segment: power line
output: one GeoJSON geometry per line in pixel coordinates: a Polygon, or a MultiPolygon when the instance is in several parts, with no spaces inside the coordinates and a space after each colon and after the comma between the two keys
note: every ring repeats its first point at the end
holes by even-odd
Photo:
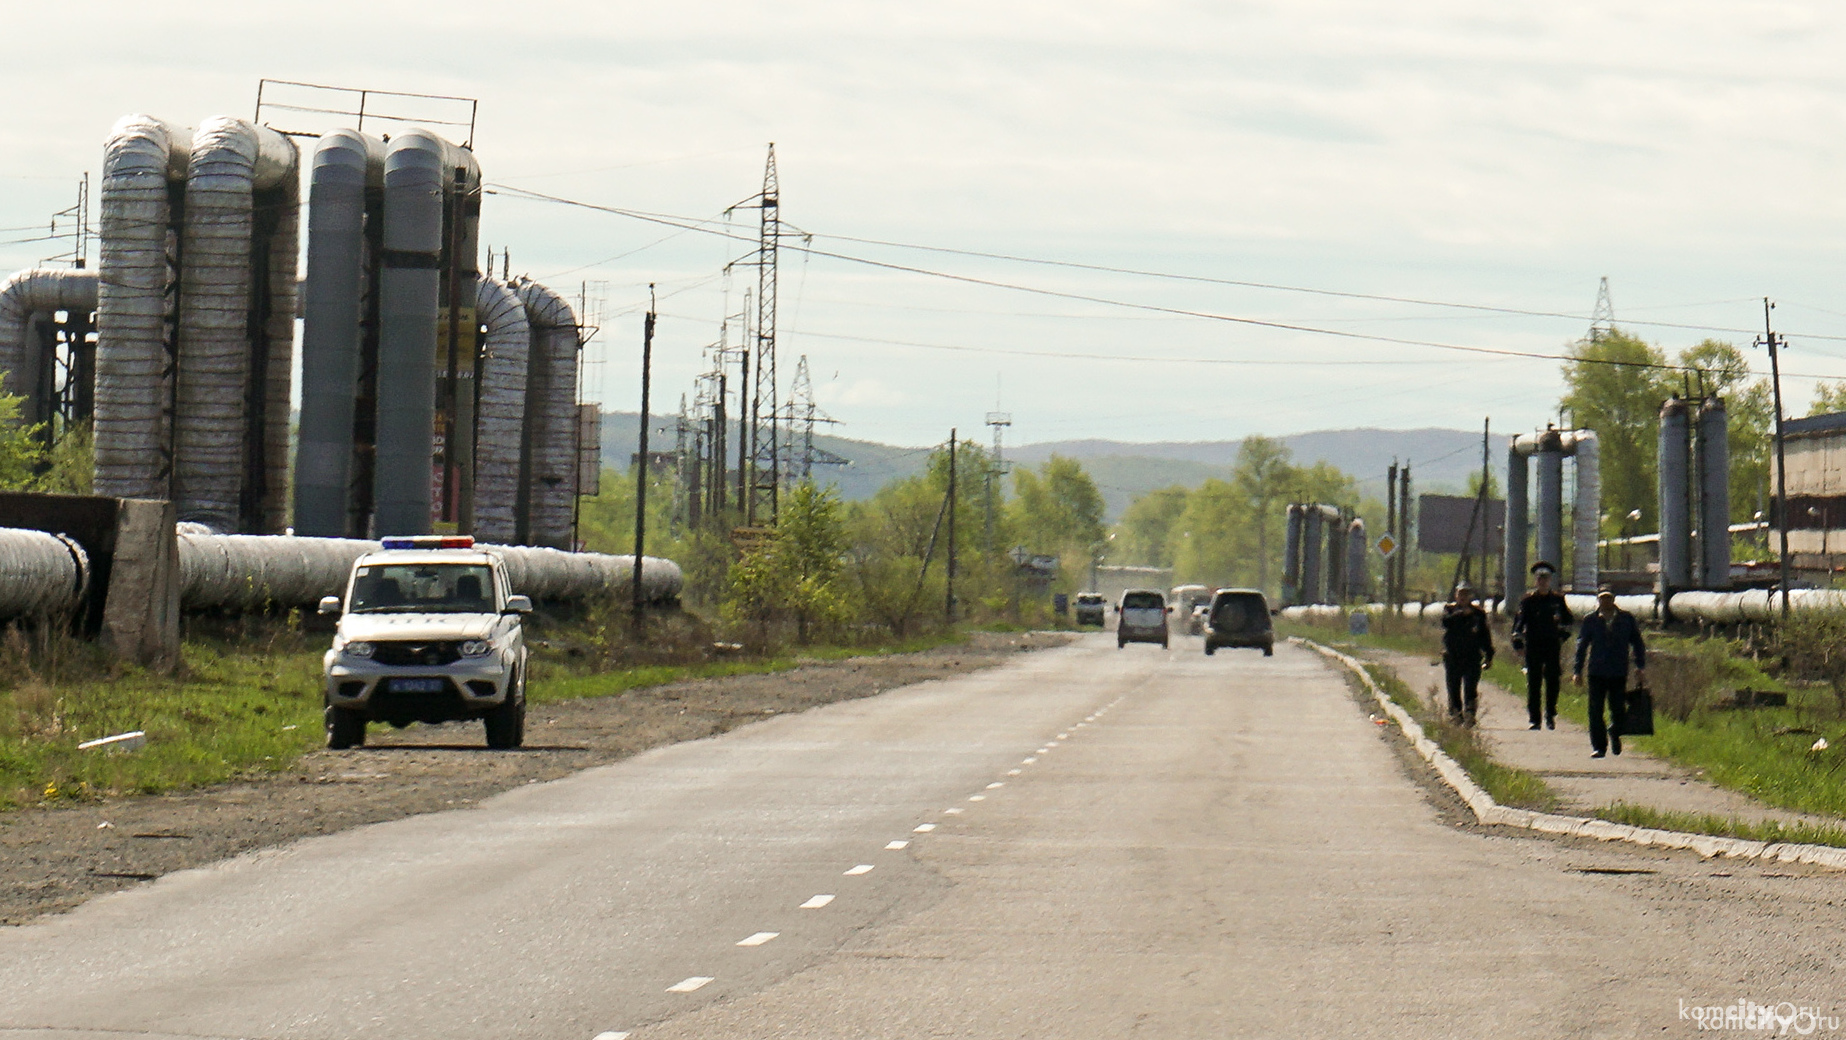
{"type": "MultiPolygon", "coordinates": [[[[1356,292],[1130,268],[992,252],[816,232],[806,234],[809,239],[824,239],[1034,265],[1160,279],[1360,300],[1442,308],[1525,317],[1583,321],[1583,314],[1356,292]]],[[[678,227],[694,219],[587,203],[505,185],[491,185],[535,199],[588,208],[636,219],[664,223],[678,227]]],[[[1627,325],[1754,336],[1755,329],[1630,319],[1627,325]]],[[[959,277],[932,271],[821,250],[811,250],[813,255],[941,277],[959,277]]],[[[1055,295],[1053,290],[1040,290],[989,280],[982,283],[1055,295]]],[[[1846,342],[1846,336],[1808,334],[1797,338],[1846,342]]],[[[1078,296],[1071,297],[1122,306],[1134,305],[1098,298],[1078,296]]],[[[1194,312],[1176,310],[1171,313],[1200,316],[1194,312]]],[[[726,235],[739,241],[750,241],[742,236],[726,235]]]]}

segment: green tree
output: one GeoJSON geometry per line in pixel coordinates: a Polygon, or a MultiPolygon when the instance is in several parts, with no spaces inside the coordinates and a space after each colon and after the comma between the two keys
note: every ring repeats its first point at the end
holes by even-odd
{"type": "Polygon", "coordinates": [[[1257,534],[1257,587],[1267,590],[1269,583],[1269,562],[1271,558],[1271,531],[1275,525],[1276,505],[1287,492],[1288,485],[1296,480],[1299,472],[1291,463],[1292,452],[1279,441],[1258,435],[1250,435],[1240,444],[1233,471],[1233,485],[1249,506],[1249,519],[1257,534]]]}
{"type": "Polygon", "coordinates": [[[21,416],[24,397],[0,392],[0,490],[26,490],[34,485],[45,458],[40,425],[24,423],[21,416]]]}
{"type": "MultiPolygon", "coordinates": [[[[1693,392],[1719,396],[1725,400],[1730,458],[1730,481],[1731,517],[1733,522],[1748,521],[1758,509],[1766,509],[1773,439],[1773,392],[1767,380],[1753,374],[1743,353],[1730,343],[1708,339],[1681,352],[1678,363],[1694,370],[1691,382],[1693,392]]],[[[1605,509],[1610,516],[1622,515],[1605,509]]]]}
{"type": "Polygon", "coordinates": [[[1175,485],[1145,493],[1131,502],[1118,522],[1114,536],[1113,562],[1154,567],[1173,566],[1175,525],[1185,509],[1191,492],[1185,486],[1175,485]]]}
{"type": "Polygon", "coordinates": [[[1617,329],[1597,339],[1578,342],[1569,349],[1572,359],[1562,366],[1566,390],[1559,404],[1575,426],[1595,430],[1599,437],[1604,513],[1618,517],[1638,508],[1650,524],[1656,512],[1657,418],[1661,402],[1676,388],[1664,366],[1667,360],[1660,349],[1617,329]]]}
{"type": "Polygon", "coordinates": [[[1036,472],[1023,466],[1014,471],[1016,499],[1009,506],[1016,534],[1030,550],[1079,560],[1085,565],[1100,547],[1106,535],[1103,519],[1105,504],[1098,488],[1077,460],[1053,454],[1036,472]]]}
{"type": "Polygon", "coordinates": [[[731,594],[725,608],[736,619],[756,622],[766,641],[770,624],[791,617],[796,625],[798,642],[807,644],[813,624],[832,624],[845,620],[848,608],[838,581],[843,562],[845,535],[838,496],[832,488],[822,489],[810,480],[789,489],[781,502],[775,526],[762,542],[746,551],[732,569],[731,594]]]}
{"type": "Polygon", "coordinates": [[[1846,412],[1846,380],[1834,383],[1819,382],[1815,385],[1813,398],[1807,413],[1808,417],[1846,412]]]}

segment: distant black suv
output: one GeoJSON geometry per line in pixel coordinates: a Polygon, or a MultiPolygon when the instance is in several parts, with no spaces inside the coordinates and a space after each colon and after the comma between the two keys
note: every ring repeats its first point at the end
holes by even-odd
{"type": "Polygon", "coordinates": [[[1209,657],[1220,647],[1262,648],[1265,656],[1273,655],[1274,633],[1269,607],[1262,591],[1248,589],[1219,589],[1212,598],[1208,623],[1205,633],[1204,651],[1209,657]]]}

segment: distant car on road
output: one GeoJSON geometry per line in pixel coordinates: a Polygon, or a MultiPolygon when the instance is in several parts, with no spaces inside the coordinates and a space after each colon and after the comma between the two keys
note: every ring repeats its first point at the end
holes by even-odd
{"type": "Polygon", "coordinates": [[[1197,607],[1209,604],[1214,591],[1205,585],[1195,584],[1187,584],[1174,587],[1170,592],[1168,601],[1177,617],[1185,627],[1187,634],[1198,635],[1203,633],[1203,623],[1195,623],[1195,611],[1197,607]]]}
{"type": "Polygon", "coordinates": [[[1077,594],[1075,605],[1075,623],[1080,626],[1087,625],[1104,626],[1106,622],[1107,606],[1106,598],[1101,593],[1087,592],[1077,594]]]}
{"type": "Polygon", "coordinates": [[[1274,631],[1269,607],[1263,592],[1251,589],[1220,589],[1215,593],[1209,608],[1209,623],[1205,635],[1204,653],[1209,656],[1219,647],[1261,648],[1265,656],[1273,655],[1274,631]]]}
{"type": "Polygon", "coordinates": [[[522,617],[533,608],[527,596],[511,594],[500,556],[474,548],[469,536],[384,538],[381,551],[365,554],[354,563],[345,598],[328,596],[319,603],[319,613],[340,617],[332,645],[324,658],[324,724],[330,749],[363,746],[368,722],[384,722],[400,728],[412,724],[482,719],[489,748],[518,748],[523,742],[527,664],[522,617]]]}
{"type": "Polygon", "coordinates": [[[1193,607],[1188,617],[1187,628],[1188,634],[1195,635],[1202,635],[1209,626],[1210,606],[1208,601],[1193,607]]]}
{"type": "Polygon", "coordinates": [[[1129,642],[1150,642],[1160,644],[1164,649],[1169,647],[1168,610],[1163,593],[1156,590],[1126,590],[1115,608],[1119,616],[1117,628],[1119,649],[1129,642]]]}

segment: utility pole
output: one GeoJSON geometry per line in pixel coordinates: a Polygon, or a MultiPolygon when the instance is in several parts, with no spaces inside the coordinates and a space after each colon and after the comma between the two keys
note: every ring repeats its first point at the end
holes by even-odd
{"type": "Polygon", "coordinates": [[[948,506],[948,523],[946,569],[945,619],[951,626],[954,621],[956,562],[956,516],[957,472],[957,429],[952,428],[949,441],[947,502],[948,506]]]}
{"type": "Polygon", "coordinates": [[[643,622],[643,592],[642,571],[645,543],[646,497],[649,472],[648,440],[651,363],[651,348],[656,322],[654,285],[650,284],[650,305],[644,321],[639,435],[638,439],[639,465],[637,472],[635,544],[632,569],[632,613],[637,631],[643,622]]]}
{"type": "Polygon", "coordinates": [[[765,518],[771,526],[775,523],[779,507],[779,492],[782,475],[777,381],[776,332],[778,287],[779,209],[779,184],[773,142],[768,148],[763,187],[760,197],[760,229],[757,259],[759,273],[755,338],[756,368],[752,407],[753,419],[768,429],[753,435],[755,453],[766,453],[767,472],[756,474],[752,491],[752,507],[757,507],[759,497],[765,518]]]}
{"type": "Polygon", "coordinates": [[[1774,304],[1765,296],[1764,309],[1765,332],[1761,344],[1767,349],[1772,371],[1773,402],[1775,414],[1774,439],[1777,479],[1777,523],[1779,538],[1779,580],[1782,592],[1782,613],[1786,619],[1790,611],[1790,566],[1788,540],[1789,524],[1789,508],[1786,487],[1786,470],[1783,403],[1779,373],[1778,351],[1785,348],[1783,342],[1773,331],[1771,324],[1771,314],[1774,304]]]}
{"type": "Polygon", "coordinates": [[[1394,613],[1397,609],[1395,582],[1396,554],[1402,551],[1402,540],[1398,532],[1397,493],[1399,467],[1395,459],[1390,465],[1387,472],[1387,520],[1386,531],[1396,547],[1393,552],[1384,562],[1384,596],[1389,611],[1394,613]]]}
{"type": "Polygon", "coordinates": [[[1402,529],[1402,536],[1397,559],[1397,602],[1401,605],[1407,595],[1407,560],[1410,549],[1410,511],[1412,478],[1410,461],[1403,463],[1399,485],[1399,493],[1400,499],[1398,511],[1399,524],[1402,529]]]}
{"type": "Polygon", "coordinates": [[[986,425],[993,428],[993,454],[989,463],[986,485],[986,506],[985,529],[986,550],[990,555],[997,550],[996,537],[997,492],[1003,496],[1004,490],[1000,481],[1007,471],[1003,455],[1003,430],[1011,425],[1011,414],[1005,412],[993,411],[986,414],[986,425]]]}

